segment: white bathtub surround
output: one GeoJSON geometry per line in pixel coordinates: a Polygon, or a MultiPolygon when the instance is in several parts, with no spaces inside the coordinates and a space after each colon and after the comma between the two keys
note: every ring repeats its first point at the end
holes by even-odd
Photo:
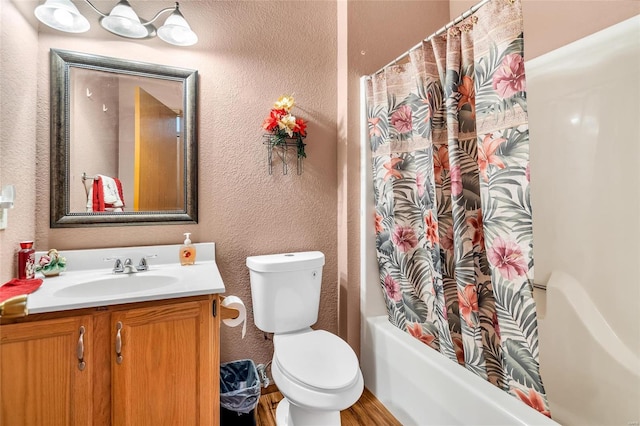
{"type": "Polygon", "coordinates": [[[368,134],[372,154],[362,162],[373,164],[373,191],[375,198],[375,226],[363,232],[375,232],[379,269],[376,279],[380,283],[390,322],[442,355],[543,413],[549,415],[543,382],[539,372],[536,310],[532,292],[533,264],[533,242],[529,174],[529,145],[524,67],[524,46],[520,1],[495,0],[467,13],[459,24],[454,22],[448,31],[412,48],[403,63],[393,63],[368,77],[366,83],[366,112],[363,116],[362,133],[368,134]]]}
{"type": "Polygon", "coordinates": [[[540,320],[540,338],[543,343],[540,358],[551,407],[558,420],[570,425],[599,425],[610,424],[633,425],[640,421],[640,357],[617,335],[579,282],[569,275],[561,271],[554,271],[547,284],[547,309],[545,317],[540,320]]]}
{"type": "Polygon", "coordinates": [[[540,320],[540,350],[541,368],[553,416],[561,423],[569,425],[636,424],[640,421],[640,368],[637,363],[640,353],[640,288],[638,284],[640,251],[640,105],[637,100],[640,89],[640,15],[526,62],[531,148],[531,170],[536,272],[538,283],[548,282],[548,290],[539,294],[539,299],[546,299],[546,316],[540,320]]]}

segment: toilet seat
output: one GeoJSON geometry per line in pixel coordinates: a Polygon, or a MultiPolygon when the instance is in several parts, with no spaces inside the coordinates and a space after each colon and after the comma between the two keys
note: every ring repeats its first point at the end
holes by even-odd
{"type": "Polygon", "coordinates": [[[274,360],[278,365],[279,369],[288,379],[301,385],[326,392],[337,391],[353,385],[360,378],[360,372],[358,360],[353,350],[344,340],[333,334],[323,330],[310,330],[305,332],[280,335],[276,335],[274,341],[274,360]]]}

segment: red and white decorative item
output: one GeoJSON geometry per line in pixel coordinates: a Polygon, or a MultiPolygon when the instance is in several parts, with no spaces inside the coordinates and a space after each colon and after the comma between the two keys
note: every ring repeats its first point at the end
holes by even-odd
{"type": "Polygon", "coordinates": [[[21,248],[18,253],[18,279],[33,279],[35,276],[35,251],[33,247],[33,241],[24,241],[19,243],[21,248]]]}

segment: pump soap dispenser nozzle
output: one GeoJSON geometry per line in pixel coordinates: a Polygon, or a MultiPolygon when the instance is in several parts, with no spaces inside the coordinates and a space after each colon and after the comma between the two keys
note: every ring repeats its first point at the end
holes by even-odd
{"type": "Polygon", "coordinates": [[[180,262],[183,266],[187,265],[191,265],[195,264],[196,256],[196,248],[192,243],[190,237],[191,233],[188,232],[183,234],[185,238],[183,245],[180,247],[179,256],[180,262]]]}

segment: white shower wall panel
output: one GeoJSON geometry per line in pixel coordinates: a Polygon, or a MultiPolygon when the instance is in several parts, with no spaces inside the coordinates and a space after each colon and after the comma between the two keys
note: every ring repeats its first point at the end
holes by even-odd
{"type": "Polygon", "coordinates": [[[555,268],[570,274],[580,282],[619,336],[640,354],[640,184],[640,16],[631,19],[530,61],[526,64],[530,130],[532,199],[534,211],[534,239],[536,281],[545,282],[555,268]]]}
{"type": "MultiPolygon", "coordinates": [[[[556,297],[557,300],[546,299],[547,315],[541,315],[541,367],[553,413],[567,415],[558,421],[568,424],[581,424],[589,417],[588,410],[594,409],[608,397],[623,400],[631,395],[621,393],[621,381],[635,389],[640,385],[640,371],[623,374],[615,354],[625,351],[602,351],[604,360],[595,365],[588,364],[595,347],[609,341],[628,349],[635,370],[640,356],[640,38],[640,15],[527,62],[526,66],[531,158],[531,184],[534,225],[535,282],[546,283],[554,270],[567,276],[567,282],[578,282],[583,296],[580,300],[590,303],[607,325],[595,333],[592,327],[580,327],[585,333],[567,329],[580,317],[588,325],[591,318],[584,318],[589,310],[579,303],[570,303],[572,293],[537,293],[538,299],[556,297]],[[557,344],[560,332],[569,339],[562,350],[557,344]],[[591,404],[594,389],[603,397],[591,404]],[[563,409],[572,405],[580,408],[572,413],[563,409]],[[584,371],[575,371],[576,365],[584,365],[584,371]],[[582,377],[571,377],[570,370],[582,377]],[[573,356],[567,356],[567,350],[574,351],[573,356]]],[[[619,413],[607,412],[604,418],[608,424],[633,424],[639,417],[615,417],[619,413]]]]}

